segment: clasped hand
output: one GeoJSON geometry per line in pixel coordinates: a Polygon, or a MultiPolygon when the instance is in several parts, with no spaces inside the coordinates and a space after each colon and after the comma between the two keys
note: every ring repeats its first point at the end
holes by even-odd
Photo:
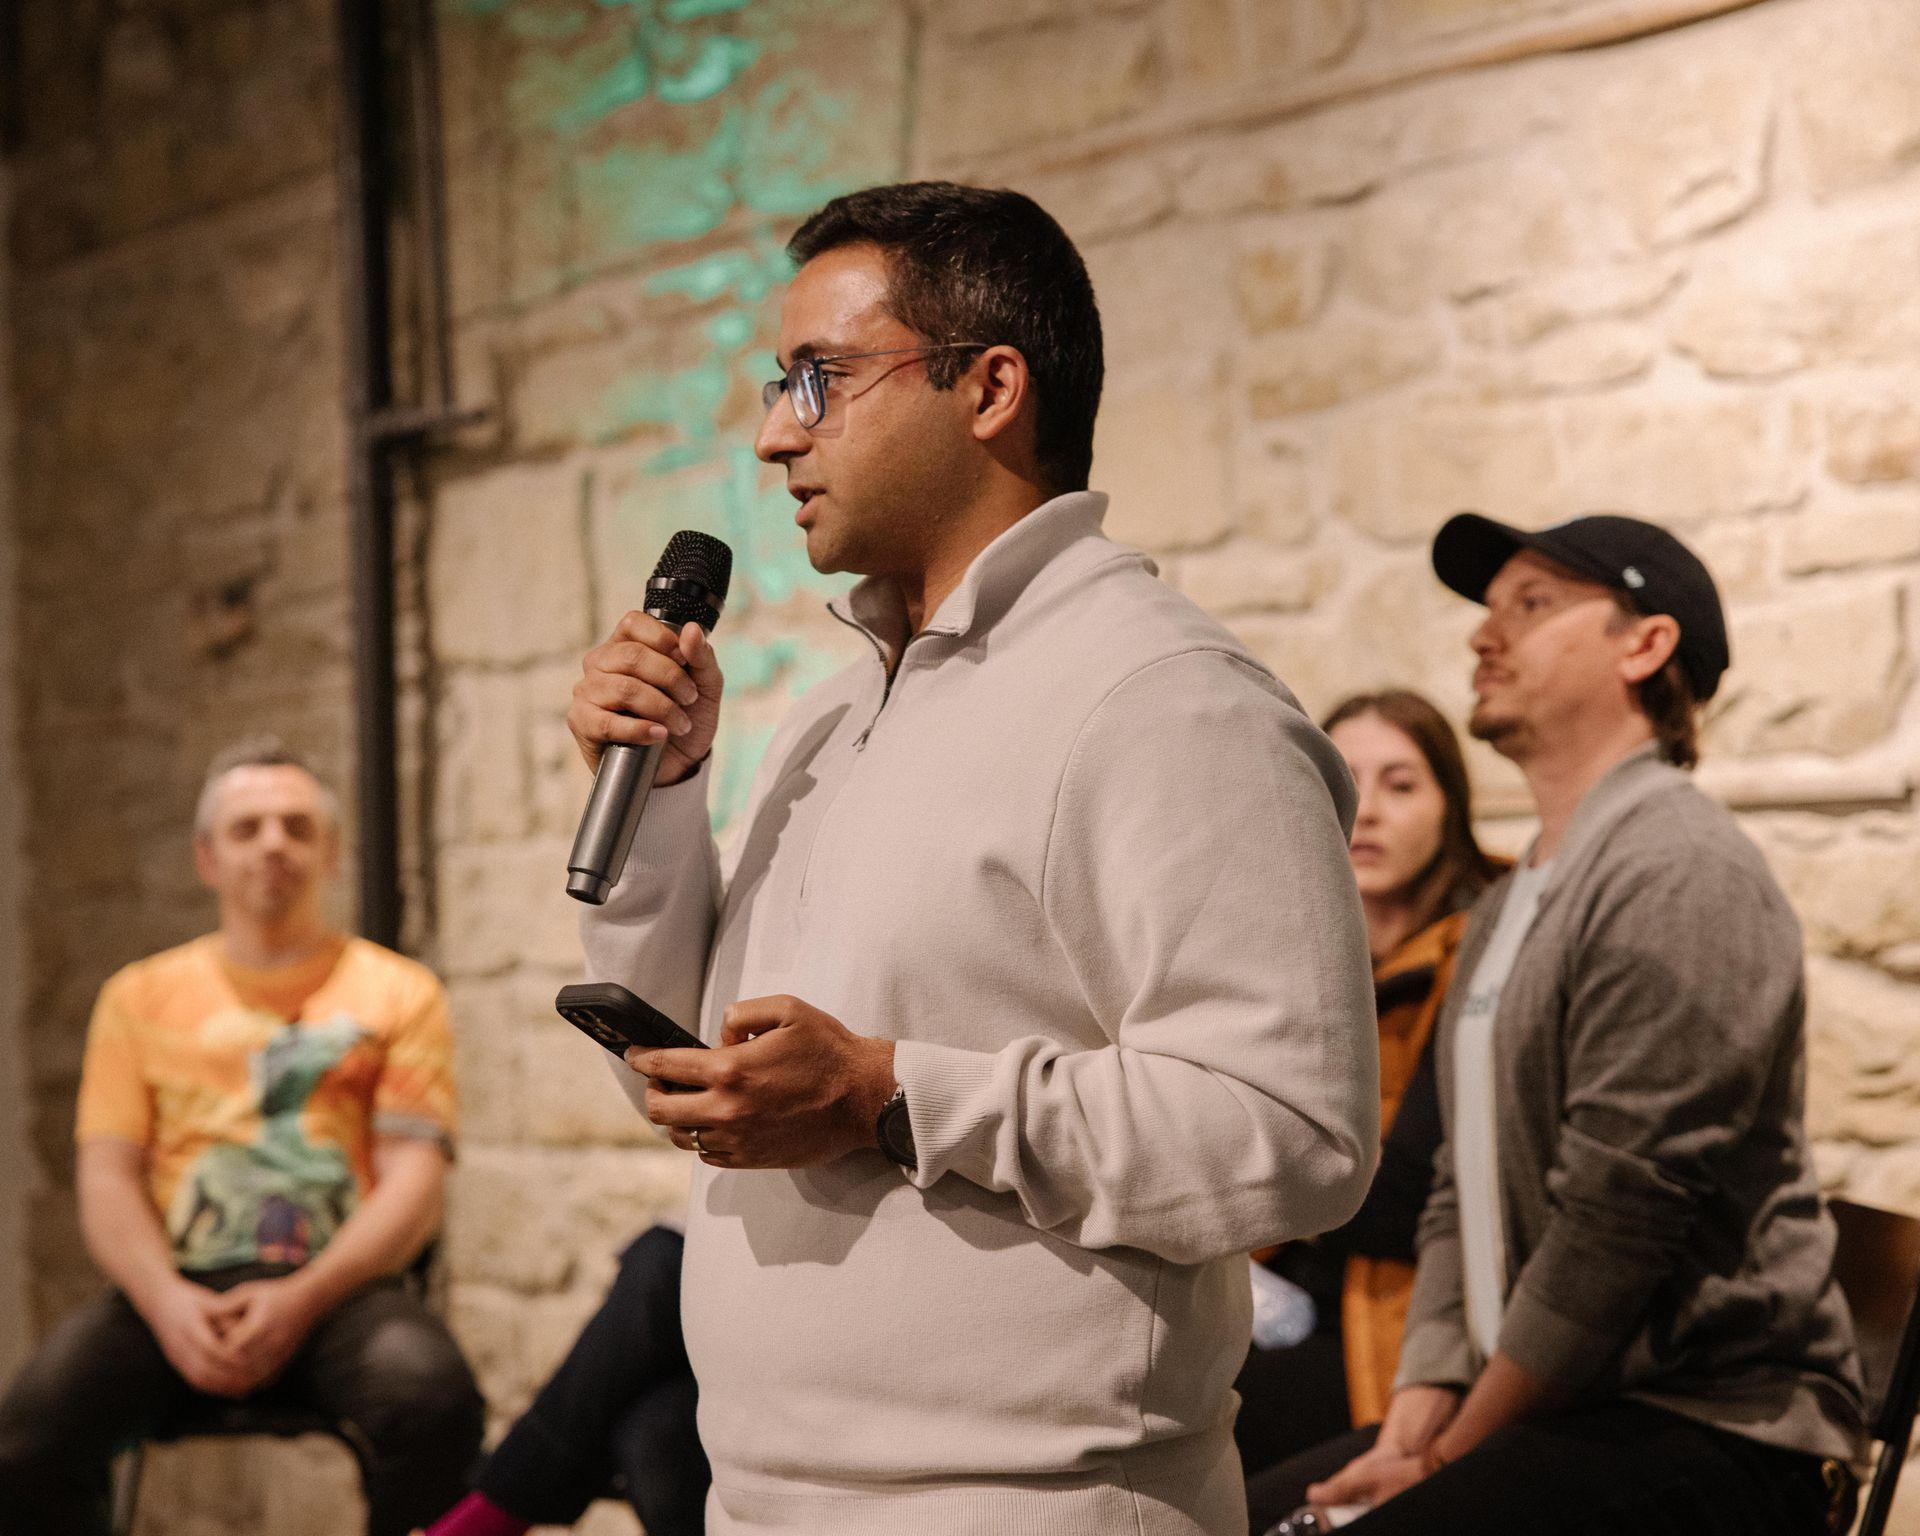
{"type": "Polygon", "coordinates": [[[1404,1387],[1394,1394],[1375,1444],[1327,1480],[1309,1486],[1306,1493],[1310,1504],[1323,1509],[1350,1505],[1377,1506],[1424,1479],[1429,1470],[1427,1451],[1459,1410],[1460,1394],[1451,1388],[1424,1385],[1404,1387]]]}
{"type": "Polygon", "coordinates": [[[644,1111],[652,1122],[667,1131],[674,1145],[697,1152],[709,1165],[731,1169],[808,1167],[824,1164],[857,1149],[876,1146],[875,1119],[894,1090],[893,1041],[856,1035],[834,1018],[796,998],[782,995],[740,1001],[726,1010],[720,1046],[710,1049],[629,1049],[625,1054],[626,1065],[650,1079],[644,1111]]]}
{"type": "Polygon", "coordinates": [[[203,1393],[240,1399],[280,1375],[318,1319],[294,1276],[245,1282],[220,1292],[183,1278],[171,1288],[150,1322],[165,1355],[188,1383],[203,1393]]]}

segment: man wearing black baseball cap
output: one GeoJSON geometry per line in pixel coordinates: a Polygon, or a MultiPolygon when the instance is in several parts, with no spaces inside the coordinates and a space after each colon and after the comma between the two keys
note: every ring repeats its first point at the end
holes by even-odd
{"type": "Polygon", "coordinates": [[[1854,1499],[1847,1463],[1861,1448],[1865,1413],[1847,1314],[1830,1274],[1833,1240],[1802,1130],[1804,983],[1799,927],[1755,846],[1683,770],[1696,762],[1695,707],[1714,694],[1730,659],[1721,601],[1705,565],[1672,534],[1627,516],[1587,516],[1534,533],[1465,513],[1441,527],[1432,554],[1441,581],[1488,610],[1470,642],[1477,658],[1470,730],[1522,768],[1541,819],[1535,844],[1476,904],[1441,1021],[1436,1052],[1445,1138],[1420,1230],[1420,1256],[1395,1393],[1384,1422],[1307,1453],[1250,1485],[1256,1529],[1305,1498],[1318,1507],[1364,1506],[1353,1536],[1582,1530],[1796,1536],[1843,1530],[1854,1499]]]}
{"type": "Polygon", "coordinates": [[[1676,631],[1666,663],[1637,681],[1639,699],[1654,726],[1665,757],[1683,767],[1691,767],[1698,756],[1692,729],[1693,707],[1710,700],[1730,662],[1729,642],[1718,591],[1703,562],[1675,536],[1652,524],[1612,513],[1588,516],[1529,533],[1471,512],[1452,517],[1435,538],[1432,557],[1436,573],[1447,586],[1476,603],[1486,603],[1490,585],[1518,554],[1529,552],[1536,558],[1521,565],[1554,569],[1607,590],[1621,618],[1661,616],[1673,619],[1676,631]]]}

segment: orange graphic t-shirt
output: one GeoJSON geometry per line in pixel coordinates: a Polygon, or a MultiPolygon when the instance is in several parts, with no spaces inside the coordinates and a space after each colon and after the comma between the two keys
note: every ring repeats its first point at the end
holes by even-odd
{"type": "Polygon", "coordinates": [[[179,1269],[198,1271],[243,1264],[302,1264],[325,1246],[373,1183],[372,1150],[376,1136],[421,1137],[451,1143],[456,1118],[445,990],[424,966],[363,939],[343,938],[309,961],[265,972],[231,964],[217,933],[138,962],[113,975],[99,995],[89,1028],[78,1105],[76,1140],[117,1137],[147,1149],[151,1195],[165,1222],[179,1269]]]}

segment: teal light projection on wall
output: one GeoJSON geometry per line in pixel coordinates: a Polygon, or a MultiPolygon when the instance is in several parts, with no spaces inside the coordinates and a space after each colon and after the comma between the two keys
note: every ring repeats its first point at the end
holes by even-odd
{"type": "MultiPolygon", "coordinates": [[[[443,0],[445,15],[494,26],[509,54],[509,133],[552,154],[565,179],[553,245],[566,253],[558,287],[627,273],[660,312],[672,368],[623,375],[582,411],[582,434],[597,443],[661,440],[632,475],[594,487],[605,589],[637,591],[669,535],[693,527],[725,539],[736,552],[733,598],[720,642],[732,692],[804,690],[838,662],[788,640],[759,641],[741,632],[737,615],[805,593],[823,600],[845,584],[813,573],[783,488],[765,485],[751,446],[760,382],[771,374],[774,303],[791,270],[782,245],[796,223],[835,194],[898,176],[904,62],[889,0],[443,0]]],[[[713,802],[716,826],[740,809],[769,732],[738,725],[723,728],[713,802]]]]}

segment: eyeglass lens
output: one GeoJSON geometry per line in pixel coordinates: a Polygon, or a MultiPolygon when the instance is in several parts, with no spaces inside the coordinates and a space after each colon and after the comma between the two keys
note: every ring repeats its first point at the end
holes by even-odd
{"type": "Polygon", "coordinates": [[[823,420],[825,403],[819,373],[809,358],[794,362],[783,378],[767,382],[762,389],[763,409],[772,410],[784,392],[790,397],[796,419],[803,428],[811,428],[823,420]]]}

